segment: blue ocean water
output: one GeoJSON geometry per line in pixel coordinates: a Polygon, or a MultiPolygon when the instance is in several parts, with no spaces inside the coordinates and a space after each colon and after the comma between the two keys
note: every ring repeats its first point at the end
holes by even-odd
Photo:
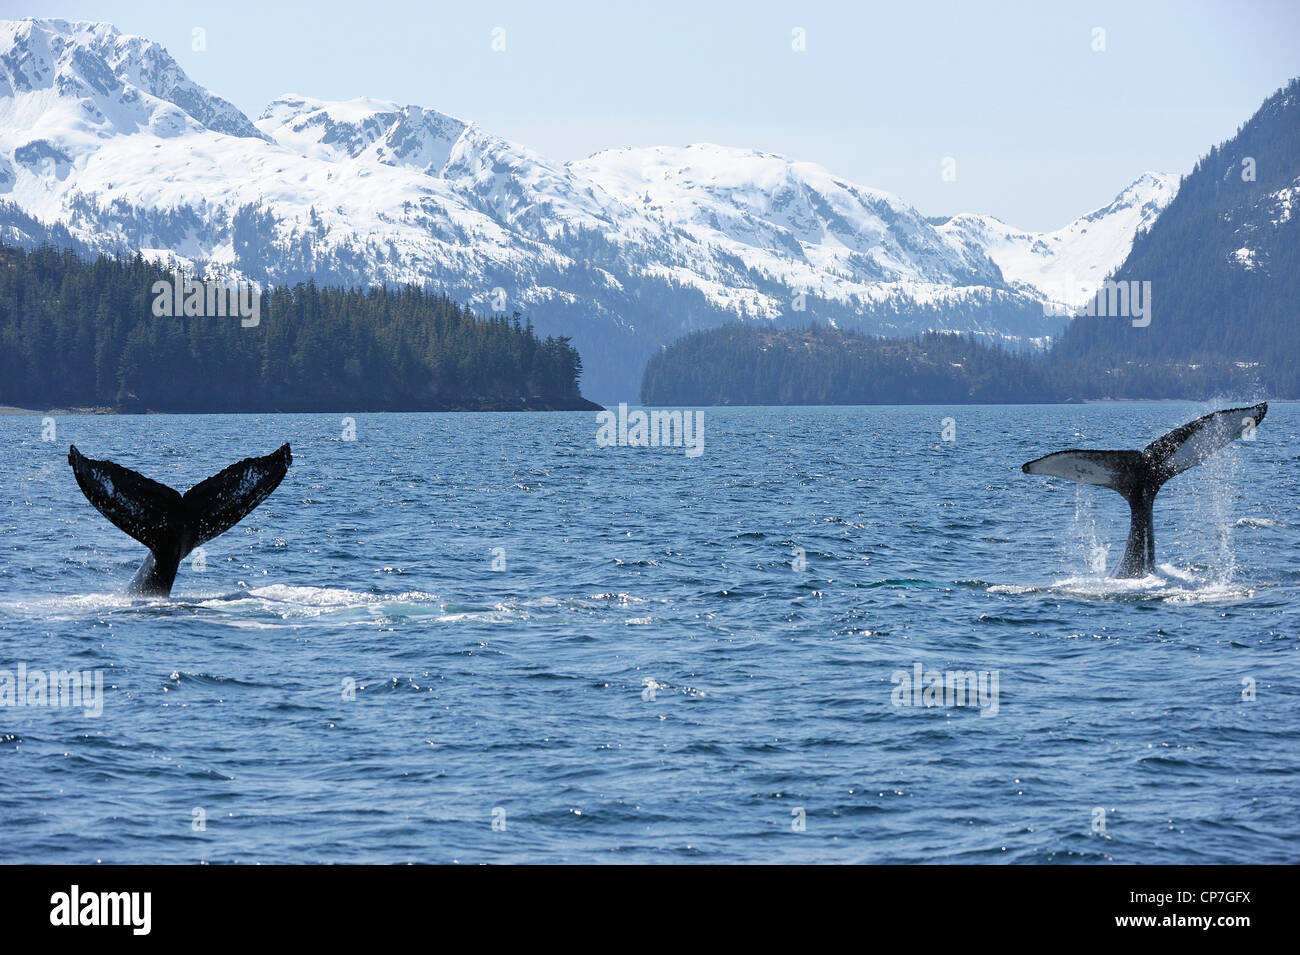
{"type": "Polygon", "coordinates": [[[597,447],[595,414],[355,415],[356,441],[343,440],[341,415],[195,416],[55,416],[56,441],[43,441],[40,416],[0,416],[0,669],[103,671],[102,714],[71,706],[0,706],[0,862],[1011,862],[1228,863],[1300,861],[1300,708],[1295,679],[1300,619],[1300,406],[1275,403],[1255,436],[1169,483],[1156,503],[1157,575],[1138,582],[1105,578],[1123,548],[1128,508],[1116,493],[1020,474],[1021,462],[1064,447],[1136,447],[1216,406],[1168,403],[1076,406],[704,409],[704,453],[690,458],[679,448],[597,447]],[[289,440],[295,461],[282,486],[250,517],[183,565],[171,600],[137,601],[121,595],[144,550],[100,516],[80,494],[65,460],[69,443],[184,489],[242,456],[264,453],[289,440]],[[974,705],[901,693],[918,664],[922,672],[977,671],[988,692],[974,705]]]}

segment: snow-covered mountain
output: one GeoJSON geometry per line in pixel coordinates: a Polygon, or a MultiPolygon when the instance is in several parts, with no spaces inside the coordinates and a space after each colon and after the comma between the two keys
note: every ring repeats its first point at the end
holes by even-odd
{"type": "Polygon", "coordinates": [[[254,124],[228,102],[192,83],[161,46],[101,23],[26,20],[0,22],[0,239],[30,245],[47,239],[88,251],[137,251],[206,272],[274,283],[416,283],[437,288],[484,311],[523,311],[543,334],[570,334],[585,359],[585,391],[606,400],[634,394],[646,355],[689,330],[738,318],[801,326],[817,319],[873,333],[909,333],[928,328],[977,331],[1016,339],[1039,339],[1057,333],[1066,319],[1045,313],[1044,302],[1060,300],[1052,284],[1072,271],[1085,283],[1105,276],[1173,194],[1172,181],[1148,173],[1107,206],[1052,234],[1022,233],[988,217],[960,216],[937,225],[890,193],[851,184],[814,164],[714,145],[612,150],[572,163],[556,163],[467,122],[428,109],[362,98],[330,103],[290,94],[274,100],[254,124]]]}
{"type": "Polygon", "coordinates": [[[1111,273],[1122,264],[1131,249],[1136,232],[1148,230],[1178,190],[1178,178],[1155,172],[1145,172],[1107,205],[1078,218],[1055,232],[1035,233],[1014,229],[993,216],[967,214],[956,216],[939,226],[940,231],[956,250],[980,249],[998,265],[1005,280],[1064,308],[1073,309],[1083,305],[1111,273]]]}
{"type": "Polygon", "coordinates": [[[987,257],[978,251],[951,247],[921,215],[889,193],[848,183],[817,165],[753,151],[703,144],[682,147],[606,150],[569,167],[630,206],[689,235],[703,245],[727,251],[750,268],[827,296],[871,295],[884,286],[901,283],[953,286],[999,286],[1002,279],[987,257]]]}

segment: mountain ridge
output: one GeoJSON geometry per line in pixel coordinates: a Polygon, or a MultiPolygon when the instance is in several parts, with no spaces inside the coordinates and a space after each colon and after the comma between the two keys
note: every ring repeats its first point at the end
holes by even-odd
{"type": "MultiPolygon", "coordinates": [[[[938,227],[892,193],[851,183],[818,165],[760,152],[705,144],[605,151],[563,164],[438,110],[366,98],[329,102],[298,94],[277,96],[255,122],[189,79],[160,45],[90,21],[26,20],[0,23],[0,238],[30,247],[46,235],[65,233],[86,252],[142,252],[149,257],[213,275],[278,285],[313,280],[343,285],[414,283],[447,294],[484,312],[525,312],[543,332],[570,335],[586,359],[588,389],[604,398],[619,396],[653,351],[690,330],[738,319],[788,326],[819,320],[869,333],[910,334],[931,328],[971,331],[1008,341],[1044,341],[1058,334],[1067,320],[1043,307],[1053,297],[1036,283],[1074,264],[1060,249],[1035,271],[1016,270],[1005,247],[1052,241],[1007,227],[983,237],[955,226],[938,227]]],[[[1116,267],[1140,223],[1128,217],[1105,216],[1107,262],[1090,249],[1089,274],[1116,267]]],[[[1168,202],[1165,187],[1148,187],[1143,202],[1168,202]]]]}

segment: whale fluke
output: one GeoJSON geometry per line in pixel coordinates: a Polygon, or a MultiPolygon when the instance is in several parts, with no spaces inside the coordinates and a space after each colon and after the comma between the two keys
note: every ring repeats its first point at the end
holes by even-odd
{"type": "Polygon", "coordinates": [[[1150,573],[1154,565],[1153,503],[1160,488],[1171,478],[1197,465],[1233,441],[1251,434],[1267,413],[1267,402],[1248,407],[1229,409],[1205,415],[1158,438],[1142,450],[1111,451],[1073,450],[1059,451],[1022,465],[1024,473],[1050,475],[1082,483],[1110,488],[1122,494],[1130,504],[1131,522],[1125,551],[1114,577],[1142,577],[1150,573]]]}
{"type": "Polygon", "coordinates": [[[258,506],[281,483],[293,458],[288,443],[268,455],[241,460],[196,485],[184,494],[110,461],[85,458],[74,445],[69,448],[68,461],[85,496],[111,523],[147,547],[150,551],[129,587],[131,593],[166,596],[170,593],[179,564],[193,549],[225,532],[258,506]]]}

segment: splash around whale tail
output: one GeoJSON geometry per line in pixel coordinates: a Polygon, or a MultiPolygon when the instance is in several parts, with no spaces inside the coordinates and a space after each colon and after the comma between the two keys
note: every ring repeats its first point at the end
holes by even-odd
{"type": "Polygon", "coordinates": [[[200,482],[184,494],[110,461],[89,459],[71,445],[68,458],[78,484],[87,498],[111,523],[147,547],[150,551],[130,587],[131,592],[166,596],[170,591],[180,562],[193,549],[225,532],[258,506],[281,483],[293,458],[287,443],[269,455],[245,459],[200,482]]]}
{"type": "Polygon", "coordinates": [[[1081,483],[1111,488],[1124,496],[1131,508],[1130,531],[1124,555],[1114,575],[1120,577],[1140,577],[1150,573],[1154,565],[1153,503],[1158,491],[1169,479],[1201,463],[1236,439],[1253,439],[1254,430],[1267,414],[1267,402],[1253,406],[1223,410],[1206,415],[1165,434],[1140,451],[1098,451],[1073,449],[1053,453],[1026,463],[1021,467],[1025,473],[1055,476],[1081,483]]]}

